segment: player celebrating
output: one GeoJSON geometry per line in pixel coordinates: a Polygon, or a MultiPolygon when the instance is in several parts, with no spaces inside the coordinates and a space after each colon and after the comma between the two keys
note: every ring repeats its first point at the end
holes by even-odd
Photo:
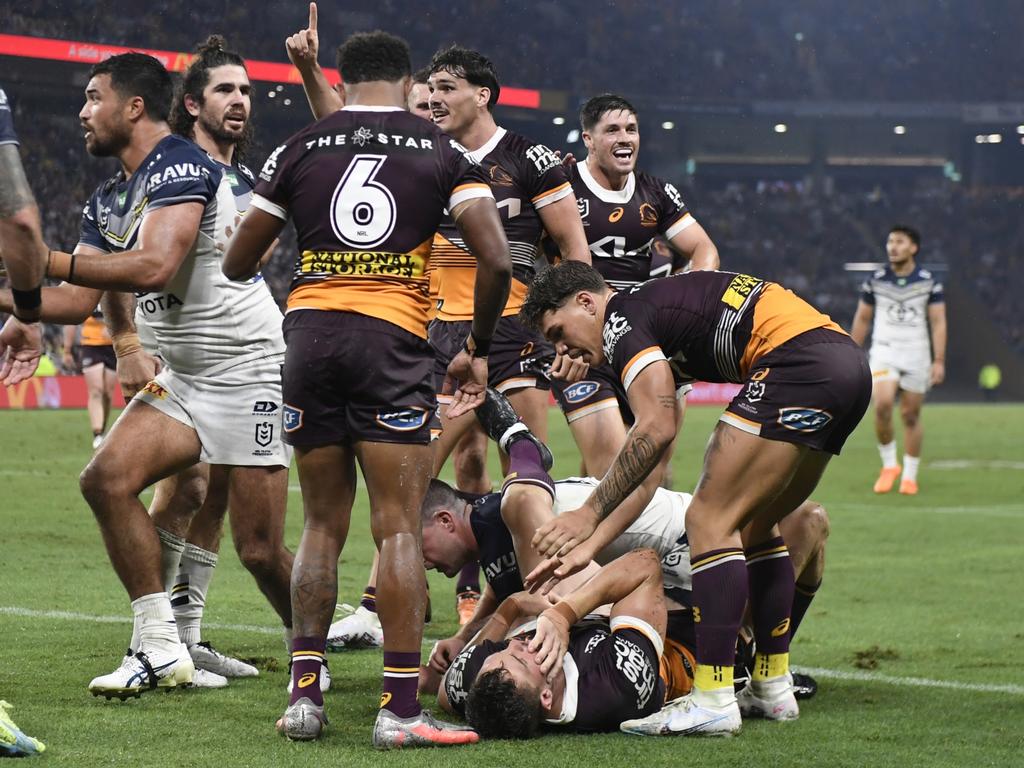
{"type": "Polygon", "coordinates": [[[927,390],[944,381],[947,325],[942,284],[928,271],[919,267],[915,261],[920,248],[920,234],[910,226],[898,225],[891,228],[886,243],[889,264],[864,282],[851,333],[854,340],[863,346],[870,330],[872,339],[869,358],[872,372],[876,432],[882,468],[874,487],[875,493],[888,493],[901,473],[892,423],[893,408],[898,395],[905,442],[899,493],[913,495],[919,490],[917,479],[923,436],[920,414],[927,390]]]}
{"type": "MultiPolygon", "coordinates": [[[[690,212],[673,184],[635,170],[641,141],[636,109],[623,97],[607,93],[585,101],[579,112],[582,137],[588,153],[584,161],[571,166],[572,181],[594,266],[612,288],[622,291],[649,279],[652,271],[652,243],[656,236],[663,235],[670,248],[686,257],[691,269],[718,269],[718,251],[705,231],[690,212]]],[[[602,478],[625,439],[626,423],[633,421],[623,389],[611,370],[606,366],[591,368],[584,380],[573,382],[553,379],[552,386],[582,456],[587,474],[602,478]]]]}
{"type": "Polygon", "coordinates": [[[279,727],[290,739],[317,739],[326,721],[318,681],[337,590],[337,562],[346,537],[355,489],[355,463],[358,459],[370,498],[372,531],[380,553],[378,578],[379,612],[384,634],[384,688],[372,743],[379,748],[469,743],[478,739],[472,731],[441,723],[422,711],[416,697],[425,600],[418,511],[431,473],[430,420],[436,405],[428,377],[434,358],[426,341],[428,264],[432,237],[446,207],[481,264],[476,280],[474,320],[449,371],[465,383],[455,395],[456,414],[482,401],[487,368],[485,354],[507,295],[510,270],[508,247],[484,173],[464,156],[459,146],[433,126],[404,110],[412,79],[407,43],[382,31],[351,36],[337,53],[347,107],[304,129],[275,150],[263,165],[252,208],[229,244],[223,271],[235,280],[252,275],[259,257],[292,216],[300,247],[285,322],[284,410],[286,438],[296,449],[306,522],[292,577],[292,603],[296,629],[292,657],[293,692],[279,727]]]}
{"type": "Polygon", "coordinates": [[[656,466],[674,436],[677,378],[744,384],[715,428],[687,517],[687,533],[690,543],[698,659],[693,693],[630,729],[647,733],[733,733],[741,729],[740,707],[733,689],[733,666],[737,634],[749,593],[757,650],[752,684],[741,694],[744,711],[775,719],[794,719],[799,713],[788,672],[789,631],[794,593],[794,570],[776,523],[806,499],[863,414],[870,396],[870,375],[864,354],[836,324],[781,286],[748,276],[721,272],[693,272],[651,281],[622,293],[613,292],[594,269],[567,262],[538,275],[523,306],[523,319],[541,329],[558,351],[596,365],[608,360],[622,380],[636,421],[611,469],[581,508],[567,512],[539,529],[532,543],[544,556],[566,555],[621,504],[656,466]]]}
{"type": "MultiPolygon", "coordinates": [[[[137,496],[148,484],[202,461],[229,468],[230,507],[245,511],[269,531],[267,538],[281,542],[290,455],[280,440],[279,369],[283,351],[276,306],[262,281],[237,286],[220,275],[220,261],[226,237],[238,214],[228,172],[194,143],[170,133],[166,120],[172,93],[170,76],[155,58],[132,52],[111,58],[93,68],[81,117],[90,154],[119,157],[123,172],[94,192],[84,212],[82,238],[73,255],[51,252],[48,274],[94,290],[140,290],[139,304],[166,367],[130,404],[82,475],[80,487],[98,519],[112,562],[131,598],[140,627],[138,645],[117,670],[94,680],[89,687],[97,695],[124,697],[191,681],[194,663],[178,636],[168,595],[160,574],[160,537],[137,496]],[[273,409],[255,408],[266,401],[273,409]]],[[[254,574],[286,625],[290,620],[288,594],[289,564],[280,546],[254,574]]],[[[105,310],[119,358],[142,354],[125,305],[108,301],[105,310]]]]}

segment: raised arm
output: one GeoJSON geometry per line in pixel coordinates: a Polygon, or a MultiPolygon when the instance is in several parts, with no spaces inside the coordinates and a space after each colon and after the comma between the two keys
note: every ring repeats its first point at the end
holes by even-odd
{"type": "Polygon", "coordinates": [[[313,115],[318,120],[342,108],[344,104],[342,97],[329,83],[318,62],[319,42],[317,24],[317,5],[312,1],[309,5],[308,27],[300,30],[286,39],[286,49],[289,59],[299,72],[303,82],[303,87],[313,115]]]}

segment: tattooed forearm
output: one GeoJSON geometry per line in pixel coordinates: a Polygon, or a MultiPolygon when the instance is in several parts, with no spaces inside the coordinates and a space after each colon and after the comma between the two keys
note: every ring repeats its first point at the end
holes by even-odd
{"type": "Polygon", "coordinates": [[[641,484],[644,479],[658,464],[665,447],[657,443],[652,436],[639,431],[634,427],[629,433],[625,444],[615,460],[611,468],[595,490],[593,496],[600,519],[606,518],[641,484]]]}
{"type": "Polygon", "coordinates": [[[34,204],[33,194],[25,176],[16,144],[0,145],[0,193],[0,218],[8,218],[21,209],[34,204]]]}

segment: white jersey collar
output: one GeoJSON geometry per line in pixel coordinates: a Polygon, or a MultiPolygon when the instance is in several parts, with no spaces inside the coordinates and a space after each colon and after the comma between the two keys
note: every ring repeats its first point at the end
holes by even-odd
{"type": "Polygon", "coordinates": [[[497,127],[495,132],[489,140],[481,147],[475,150],[467,152],[468,157],[474,162],[478,164],[492,151],[506,134],[507,132],[503,127],[497,127]]]}
{"type": "Polygon", "coordinates": [[[634,193],[636,184],[635,173],[631,172],[622,190],[610,190],[604,187],[595,179],[590,171],[586,160],[576,165],[576,167],[581,179],[590,191],[599,199],[606,203],[622,205],[629,203],[634,193]]]}

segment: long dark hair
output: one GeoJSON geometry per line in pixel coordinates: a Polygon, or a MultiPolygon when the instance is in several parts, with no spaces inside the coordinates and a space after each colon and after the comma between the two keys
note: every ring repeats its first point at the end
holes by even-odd
{"type": "MultiPolygon", "coordinates": [[[[184,137],[194,140],[196,118],[189,113],[185,105],[185,96],[189,96],[202,107],[204,100],[203,93],[209,82],[209,73],[211,69],[226,65],[240,66],[245,70],[245,61],[237,52],[228,50],[225,38],[216,34],[210,36],[196,48],[196,56],[185,72],[182,81],[176,89],[168,121],[173,132],[184,137]]],[[[241,159],[252,145],[252,119],[246,121],[246,125],[241,137],[235,144],[235,160],[241,159]]]]}

